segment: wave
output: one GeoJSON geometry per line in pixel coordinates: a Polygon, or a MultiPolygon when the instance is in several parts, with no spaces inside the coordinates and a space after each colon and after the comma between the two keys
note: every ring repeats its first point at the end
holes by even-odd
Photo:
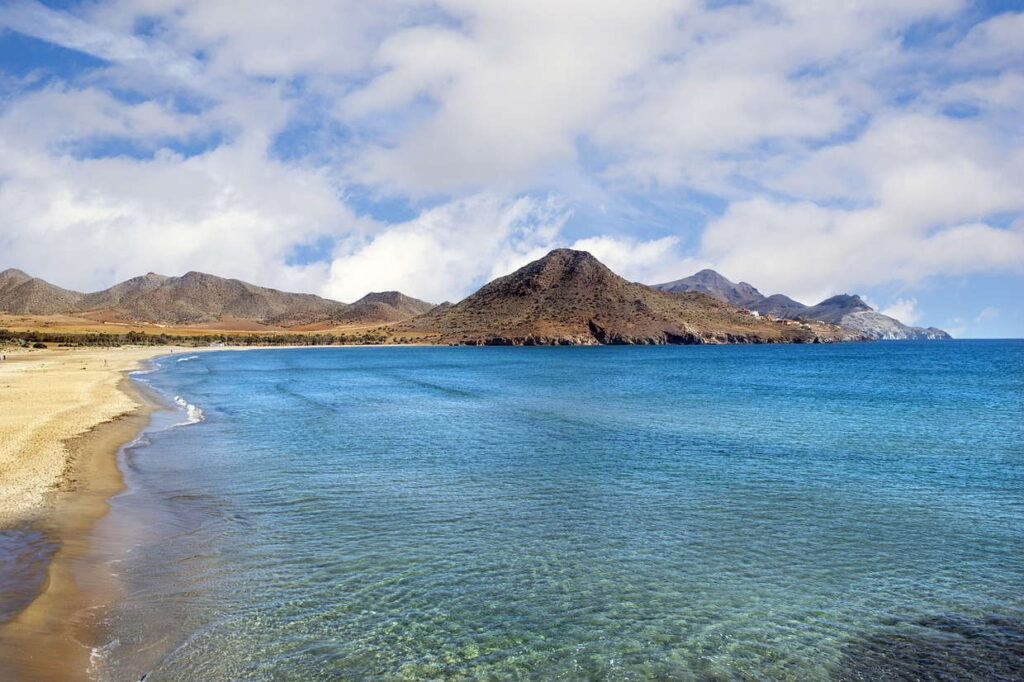
{"type": "Polygon", "coordinates": [[[183,357],[176,360],[176,362],[183,362],[193,360],[198,358],[200,356],[196,355],[192,355],[192,356],[183,357]]]}
{"type": "Polygon", "coordinates": [[[103,671],[103,666],[112,650],[120,645],[120,638],[115,638],[104,644],[91,647],[87,674],[90,679],[100,679],[103,671]]]}
{"type": "Polygon", "coordinates": [[[176,425],[177,426],[181,426],[193,424],[203,421],[204,417],[203,412],[200,408],[188,402],[180,396],[175,396],[174,402],[185,409],[187,420],[176,425]]]}

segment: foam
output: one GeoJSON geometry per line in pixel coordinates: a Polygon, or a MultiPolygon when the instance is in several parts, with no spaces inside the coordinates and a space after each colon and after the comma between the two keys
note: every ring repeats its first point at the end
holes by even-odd
{"type": "Polygon", "coordinates": [[[177,426],[181,426],[193,424],[203,421],[204,417],[203,412],[200,408],[188,402],[180,396],[175,396],[174,401],[177,404],[185,410],[187,419],[183,422],[175,425],[177,426]]]}

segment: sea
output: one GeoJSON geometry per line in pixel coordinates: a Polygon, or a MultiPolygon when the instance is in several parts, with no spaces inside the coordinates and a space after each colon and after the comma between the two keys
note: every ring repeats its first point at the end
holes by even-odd
{"type": "Polygon", "coordinates": [[[963,341],[812,345],[512,348],[414,347],[271,349],[168,354],[133,379],[164,403],[144,433],[120,453],[126,484],[92,538],[121,591],[114,603],[94,615],[105,636],[93,649],[91,675],[99,680],[593,680],[1024,680],[1024,341],[963,341]]]}

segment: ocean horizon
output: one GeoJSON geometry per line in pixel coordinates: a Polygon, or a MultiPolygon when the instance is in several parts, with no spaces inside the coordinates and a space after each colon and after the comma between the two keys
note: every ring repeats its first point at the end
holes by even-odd
{"type": "Polygon", "coordinates": [[[743,680],[1018,679],[1024,641],[1024,542],[1022,393],[1024,340],[776,346],[501,348],[429,347],[274,349],[166,355],[133,379],[167,405],[119,456],[126,483],[91,539],[117,578],[122,595],[94,617],[105,638],[92,652],[96,679],[192,680],[197,679],[626,679],[743,680]]]}

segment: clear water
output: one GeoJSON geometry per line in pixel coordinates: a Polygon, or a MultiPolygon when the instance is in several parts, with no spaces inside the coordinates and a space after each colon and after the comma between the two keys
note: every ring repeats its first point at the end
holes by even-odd
{"type": "Polygon", "coordinates": [[[1024,638],[1024,341],[960,341],[817,346],[524,348],[351,348],[207,353],[185,363],[169,357],[142,379],[163,395],[200,407],[204,420],[191,424],[184,408],[158,414],[148,436],[124,454],[128,485],[97,532],[124,587],[122,603],[101,616],[111,638],[94,656],[99,678],[163,680],[232,679],[602,679],[617,680],[1022,679],[1024,638]]]}

